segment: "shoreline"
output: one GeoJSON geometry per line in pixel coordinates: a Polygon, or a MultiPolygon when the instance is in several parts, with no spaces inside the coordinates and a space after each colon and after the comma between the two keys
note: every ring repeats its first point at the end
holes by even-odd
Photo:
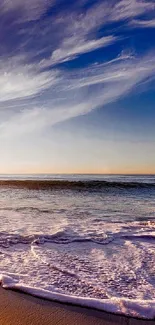
{"type": "Polygon", "coordinates": [[[141,319],[123,315],[118,315],[111,313],[90,308],[82,307],[76,305],[57,302],[53,301],[32,296],[32,295],[15,290],[5,289],[0,286],[0,297],[1,305],[0,320],[0,324],[9,325],[51,325],[70,325],[74,324],[83,325],[81,324],[88,325],[113,325],[117,324],[124,325],[151,325],[155,324],[155,320],[141,319]]]}
{"type": "Polygon", "coordinates": [[[99,299],[69,295],[61,293],[55,292],[51,292],[47,290],[39,288],[32,287],[19,284],[15,281],[9,276],[0,275],[0,283],[2,288],[7,290],[11,290],[18,293],[27,294],[33,297],[46,300],[52,302],[54,302],[71,306],[76,306],[81,308],[85,308],[89,310],[96,310],[100,312],[104,312],[112,314],[118,316],[125,316],[126,318],[130,318],[151,320],[155,320],[155,316],[154,312],[155,308],[155,302],[152,300],[143,301],[139,300],[133,300],[120,298],[106,299],[99,299]]]}

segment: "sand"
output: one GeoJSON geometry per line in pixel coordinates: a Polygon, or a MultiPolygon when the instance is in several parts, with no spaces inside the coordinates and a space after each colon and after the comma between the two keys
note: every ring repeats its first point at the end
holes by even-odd
{"type": "Polygon", "coordinates": [[[29,295],[0,288],[0,325],[66,325],[92,325],[113,325],[117,324],[128,325],[155,325],[155,321],[144,320],[140,320],[112,314],[75,306],[71,306],[58,303],[33,297],[29,295]]]}

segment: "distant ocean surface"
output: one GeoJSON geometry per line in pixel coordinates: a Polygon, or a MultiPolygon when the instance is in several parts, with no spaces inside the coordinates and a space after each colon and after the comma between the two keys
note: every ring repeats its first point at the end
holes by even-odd
{"type": "Polygon", "coordinates": [[[115,176],[101,175],[0,175],[0,281],[5,288],[16,288],[35,295],[63,302],[67,302],[133,316],[147,318],[155,318],[155,175],[145,176],[134,176],[119,175],[115,176]]]}

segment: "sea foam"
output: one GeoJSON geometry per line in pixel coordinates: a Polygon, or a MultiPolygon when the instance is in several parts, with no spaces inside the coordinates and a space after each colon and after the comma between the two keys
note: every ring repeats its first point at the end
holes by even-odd
{"type": "Polygon", "coordinates": [[[155,229],[155,177],[100,177],[99,179],[90,177],[80,178],[77,175],[75,179],[45,179],[15,179],[0,182],[0,263],[1,283],[4,288],[22,291],[36,296],[61,302],[75,304],[121,314],[144,318],[155,318],[155,312],[155,229]]]}
{"type": "Polygon", "coordinates": [[[68,295],[55,292],[51,292],[47,290],[42,289],[18,284],[17,280],[9,276],[5,275],[0,275],[0,280],[1,284],[4,289],[10,289],[19,291],[41,298],[59,302],[64,303],[77,305],[85,307],[92,308],[103,311],[119,314],[124,314],[129,316],[150,319],[155,319],[155,300],[143,300],[116,298],[106,299],[102,299],[86,298],[68,295]]]}

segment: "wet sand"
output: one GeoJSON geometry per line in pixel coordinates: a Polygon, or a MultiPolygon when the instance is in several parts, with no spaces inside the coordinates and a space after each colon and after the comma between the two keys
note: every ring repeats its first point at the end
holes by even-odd
{"type": "Polygon", "coordinates": [[[83,325],[113,325],[117,324],[126,325],[155,325],[155,320],[150,321],[148,320],[140,320],[128,317],[110,314],[111,313],[101,312],[94,310],[80,307],[67,305],[38,298],[25,294],[19,292],[15,292],[11,290],[7,290],[0,288],[0,325],[83,325]]]}

